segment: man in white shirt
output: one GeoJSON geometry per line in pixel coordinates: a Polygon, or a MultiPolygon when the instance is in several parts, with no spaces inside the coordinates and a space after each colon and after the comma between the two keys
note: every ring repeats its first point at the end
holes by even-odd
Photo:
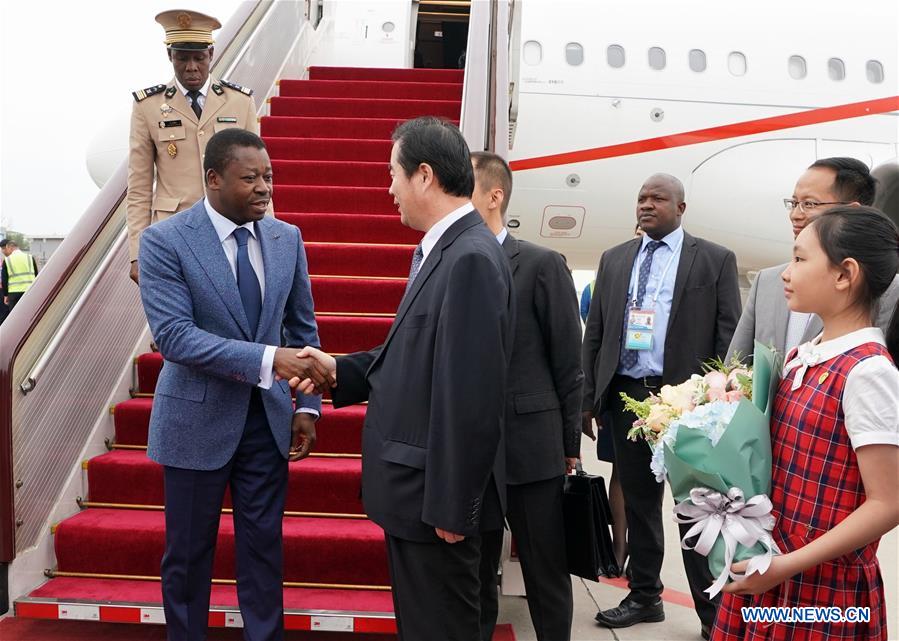
{"type": "Polygon", "coordinates": [[[481,533],[502,528],[506,489],[502,442],[507,374],[514,340],[514,292],[509,264],[502,248],[471,203],[474,178],[467,145],[457,127],[435,118],[418,118],[401,124],[394,133],[390,165],[392,180],[390,190],[404,224],[425,234],[413,255],[408,286],[383,345],[335,359],[316,350],[309,350],[337,377],[332,396],[335,408],[368,400],[362,439],[363,463],[362,497],[366,514],[385,531],[398,632],[401,641],[474,641],[480,635],[479,570],[481,533]]]}
{"type": "Polygon", "coordinates": [[[207,197],[180,214],[147,229],[140,240],[141,297],[154,339],[165,362],[158,379],[149,428],[148,457],[164,467],[166,546],[161,566],[162,592],[169,640],[201,641],[206,638],[213,562],[224,494],[229,485],[232,498],[238,599],[248,639],[279,641],[283,636],[283,592],[282,521],[287,487],[288,461],[307,457],[315,440],[315,420],[321,408],[321,398],[297,394],[296,413],[287,381],[297,377],[326,378],[316,376],[312,359],[297,359],[297,348],[319,344],[305,254],[298,229],[266,215],[272,192],[272,168],[262,140],[251,132],[235,129],[216,134],[209,142],[206,163],[207,197]]]}
{"type": "MultiPolygon", "coordinates": [[[[821,321],[816,315],[789,311],[783,291],[781,275],[787,264],[762,269],[753,283],[727,354],[726,361],[737,355],[742,359],[751,358],[754,341],[773,347],[780,353],[786,355],[791,349],[814,338],[822,329],[821,321]]],[[[791,222],[794,238],[817,215],[836,205],[870,205],[874,202],[876,181],[864,163],[853,158],[835,157],[817,160],[800,177],[790,198],[783,199],[791,222]]],[[[899,274],[881,298],[873,323],[885,331],[899,298],[899,274]]]]}

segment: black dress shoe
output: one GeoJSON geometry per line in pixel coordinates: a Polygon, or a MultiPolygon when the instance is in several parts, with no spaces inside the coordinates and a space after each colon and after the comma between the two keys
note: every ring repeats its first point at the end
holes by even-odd
{"type": "Polygon", "coordinates": [[[703,624],[702,623],[700,635],[703,640],[708,641],[710,638],[711,630],[710,626],[703,624]]]}
{"type": "Polygon", "coordinates": [[[600,625],[610,628],[622,628],[645,622],[664,622],[665,616],[661,599],[650,605],[641,604],[627,597],[618,607],[598,612],[595,619],[600,625]]]}

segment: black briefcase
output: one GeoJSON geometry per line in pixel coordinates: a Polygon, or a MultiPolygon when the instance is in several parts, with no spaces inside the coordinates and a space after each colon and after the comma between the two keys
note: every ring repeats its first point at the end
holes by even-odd
{"type": "Polygon", "coordinates": [[[595,581],[601,576],[618,577],[621,573],[615,557],[610,528],[613,521],[604,479],[600,476],[586,474],[579,466],[577,474],[565,476],[563,503],[568,570],[571,574],[595,581]]]}

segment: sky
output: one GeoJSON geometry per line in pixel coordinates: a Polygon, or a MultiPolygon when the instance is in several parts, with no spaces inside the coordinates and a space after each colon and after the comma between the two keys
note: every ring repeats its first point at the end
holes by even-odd
{"type": "Polygon", "coordinates": [[[0,2],[0,226],[33,236],[64,235],[75,225],[99,190],[88,173],[86,159],[89,148],[97,149],[96,139],[103,139],[105,150],[120,146],[123,160],[127,151],[128,124],[133,100],[131,91],[166,82],[174,75],[163,44],[164,30],[153,18],[161,11],[186,7],[214,16],[224,25],[241,2],[237,0],[82,0],[77,2],[61,0],[43,0],[27,2],[0,2]]]}

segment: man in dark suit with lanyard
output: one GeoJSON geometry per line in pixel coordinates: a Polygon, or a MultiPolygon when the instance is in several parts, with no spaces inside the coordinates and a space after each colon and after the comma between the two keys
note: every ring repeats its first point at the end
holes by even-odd
{"type": "MultiPolygon", "coordinates": [[[[505,216],[512,190],[512,174],[503,158],[488,152],[472,152],[475,175],[473,203],[507,254],[512,270],[516,299],[515,339],[508,379],[505,419],[507,494],[507,519],[521,559],[529,610],[538,640],[544,641],[565,641],[570,638],[573,606],[571,580],[567,565],[562,507],[564,475],[575,467],[580,455],[581,411],[583,376],[580,359],[580,323],[576,291],[564,258],[557,252],[510,236],[505,226],[505,216]]],[[[481,568],[481,641],[491,641],[498,612],[496,575],[502,547],[503,529],[483,533],[481,568]]]]}
{"type": "MultiPolygon", "coordinates": [[[[316,356],[337,378],[332,394],[335,407],[368,401],[363,437],[363,501],[367,515],[385,530],[399,639],[406,641],[454,640],[471,641],[479,637],[479,591],[480,531],[502,529],[505,486],[501,443],[507,370],[512,350],[514,303],[511,274],[505,254],[470,202],[474,181],[468,147],[457,127],[435,118],[418,118],[399,125],[393,136],[390,189],[405,225],[426,233],[413,255],[408,287],[383,345],[335,359],[312,348],[300,353],[316,356]]],[[[311,390],[311,381],[304,381],[301,390],[311,390]]]]}
{"type": "MultiPolygon", "coordinates": [[[[616,461],[625,498],[630,557],[629,594],[618,607],[598,612],[596,619],[602,626],[613,628],[664,620],[660,574],[664,551],[661,504],[665,485],[656,482],[649,468],[651,453],[645,442],[628,441],[626,435],[636,417],[624,411],[620,393],[642,400],[665,384],[679,384],[700,371],[703,363],[725,355],[741,311],[735,255],[729,250],[684,232],[680,225],[685,208],[683,184],[672,175],[655,174],[644,183],[637,198],[637,221],[646,234],[606,251],[599,262],[594,299],[588,316],[582,353],[585,378],[583,409],[583,432],[593,436],[592,420],[604,411],[611,411],[611,425],[599,425],[600,429],[612,429],[616,461]]],[[[714,620],[716,606],[703,591],[713,581],[705,558],[685,549],[682,557],[705,639],[714,620]]]]}

